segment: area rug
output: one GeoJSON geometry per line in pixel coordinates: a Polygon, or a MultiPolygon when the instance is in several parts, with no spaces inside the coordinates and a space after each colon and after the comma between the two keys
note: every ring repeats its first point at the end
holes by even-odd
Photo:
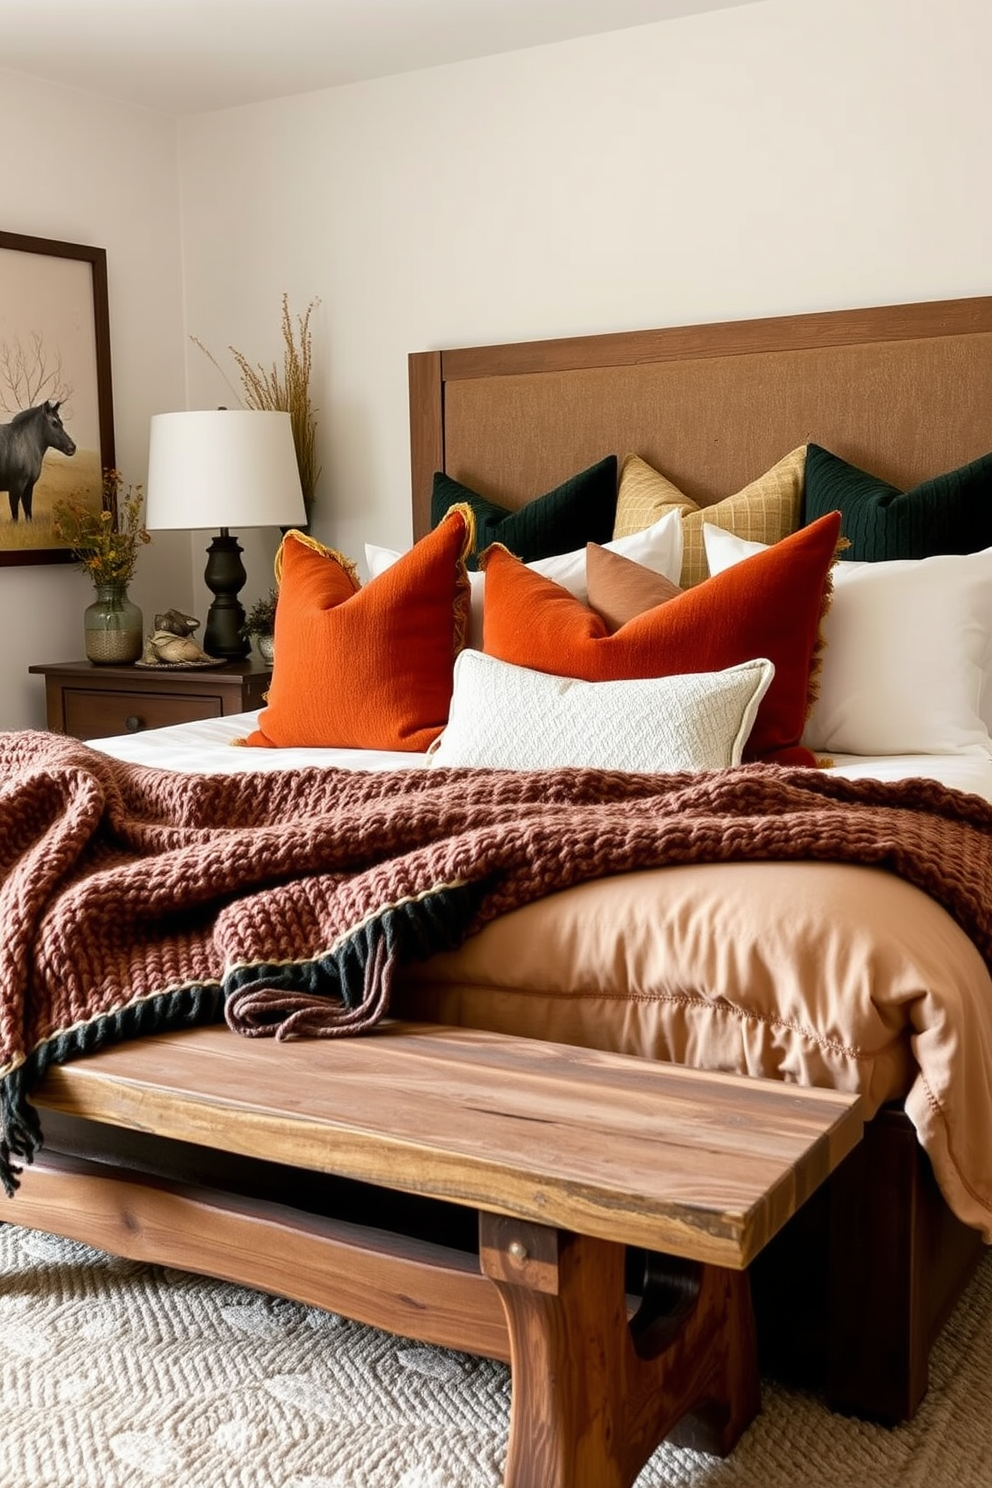
{"type": "MultiPolygon", "coordinates": [[[[383,1334],[321,1311],[180,1272],[123,1261],[75,1243],[8,1225],[0,1227],[0,1488],[494,1488],[502,1483],[511,1383],[505,1366],[383,1334]]],[[[636,1488],[987,1488],[992,1481],[992,1262],[989,1255],[950,1321],[933,1356],[930,1394],[913,1422],[893,1430],[832,1416],[817,1398],[764,1383],[762,1413],[726,1462],[662,1445],[641,1474],[636,1488]]]]}

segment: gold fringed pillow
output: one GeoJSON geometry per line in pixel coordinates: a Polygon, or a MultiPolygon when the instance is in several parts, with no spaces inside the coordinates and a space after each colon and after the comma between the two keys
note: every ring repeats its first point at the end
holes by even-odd
{"type": "Polygon", "coordinates": [[[468,636],[469,585],[465,562],[475,534],[469,508],[458,506],[383,574],[361,587],[353,563],[300,533],[288,532],[280,549],[281,577],[275,623],[274,675],[256,729],[243,743],[259,747],[327,747],[424,752],[446,724],[452,692],[454,660],[468,636]]]}
{"type": "Polygon", "coordinates": [[[745,540],[771,545],[800,527],[807,446],[803,445],[793,450],[769,470],[735,494],[703,508],[637,455],[626,456],[621,471],[614,537],[626,536],[652,523],[673,509],[681,511],[684,543],[680,584],[683,589],[693,587],[708,576],[702,528],[704,521],[728,531],[745,540]]]}

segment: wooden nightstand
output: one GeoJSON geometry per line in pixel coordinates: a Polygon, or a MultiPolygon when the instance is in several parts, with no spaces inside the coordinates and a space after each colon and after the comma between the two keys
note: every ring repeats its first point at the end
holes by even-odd
{"type": "Polygon", "coordinates": [[[45,676],[48,729],[86,739],[101,738],[195,720],[218,717],[261,707],[272,674],[270,665],[253,658],[241,663],[228,663],[214,668],[157,670],[129,665],[95,665],[87,661],[29,666],[28,672],[45,676]]]}

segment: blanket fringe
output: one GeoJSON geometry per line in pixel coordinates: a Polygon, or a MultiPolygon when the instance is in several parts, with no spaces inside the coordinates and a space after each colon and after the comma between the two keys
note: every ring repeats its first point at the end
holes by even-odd
{"type": "Polygon", "coordinates": [[[393,906],[358,928],[336,951],[324,957],[289,965],[241,968],[226,981],[225,1017],[232,1030],[245,1037],[272,1037],[281,1041],[296,1037],[331,1038],[362,1033],[373,1027],[388,1012],[395,971],[399,963],[460,944],[481,898],[481,885],[453,884],[393,906]]]}
{"type": "Polygon", "coordinates": [[[333,1001],[325,995],[285,990],[270,983],[266,976],[243,985],[226,1001],[225,1014],[229,1026],[240,1035],[248,1037],[274,1037],[281,1041],[297,1037],[330,1038],[362,1033],[375,1025],[388,1010],[393,977],[398,958],[396,947],[388,948],[385,936],[377,925],[370,928],[361,997],[356,1006],[349,1006],[345,1000],[333,1001]]]}
{"type": "Polygon", "coordinates": [[[0,1128],[3,1134],[0,1144],[0,1178],[7,1197],[12,1197],[16,1190],[22,1169],[13,1159],[21,1158],[30,1163],[42,1142],[41,1126],[36,1110],[28,1103],[25,1076],[26,1067],[22,1065],[8,1074],[0,1085],[0,1128]]]}
{"type": "Polygon", "coordinates": [[[222,1018],[222,992],[217,984],[174,989],[62,1031],[38,1046],[27,1060],[0,1080],[0,1181],[8,1198],[14,1197],[22,1170],[17,1160],[30,1165],[43,1145],[42,1125],[37,1111],[30,1103],[29,1094],[41,1081],[49,1068],[95,1052],[107,1045],[161,1031],[217,1022],[222,1018]]]}

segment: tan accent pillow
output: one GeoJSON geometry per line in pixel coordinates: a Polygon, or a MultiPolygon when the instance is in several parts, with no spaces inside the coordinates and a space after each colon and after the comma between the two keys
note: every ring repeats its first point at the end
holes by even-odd
{"type": "Polygon", "coordinates": [[[586,578],[587,602],[590,608],[597,612],[612,634],[632,618],[680,594],[683,590],[670,579],[614,551],[590,542],[586,548],[586,578]]]}
{"type": "Polygon", "coordinates": [[[631,534],[675,508],[683,511],[684,548],[680,584],[686,590],[708,577],[702,529],[704,520],[749,541],[771,544],[796,531],[800,524],[806,456],[805,444],[793,450],[769,470],[735,494],[704,508],[681,493],[671,482],[636,455],[628,455],[622,465],[614,537],[631,534]]]}

